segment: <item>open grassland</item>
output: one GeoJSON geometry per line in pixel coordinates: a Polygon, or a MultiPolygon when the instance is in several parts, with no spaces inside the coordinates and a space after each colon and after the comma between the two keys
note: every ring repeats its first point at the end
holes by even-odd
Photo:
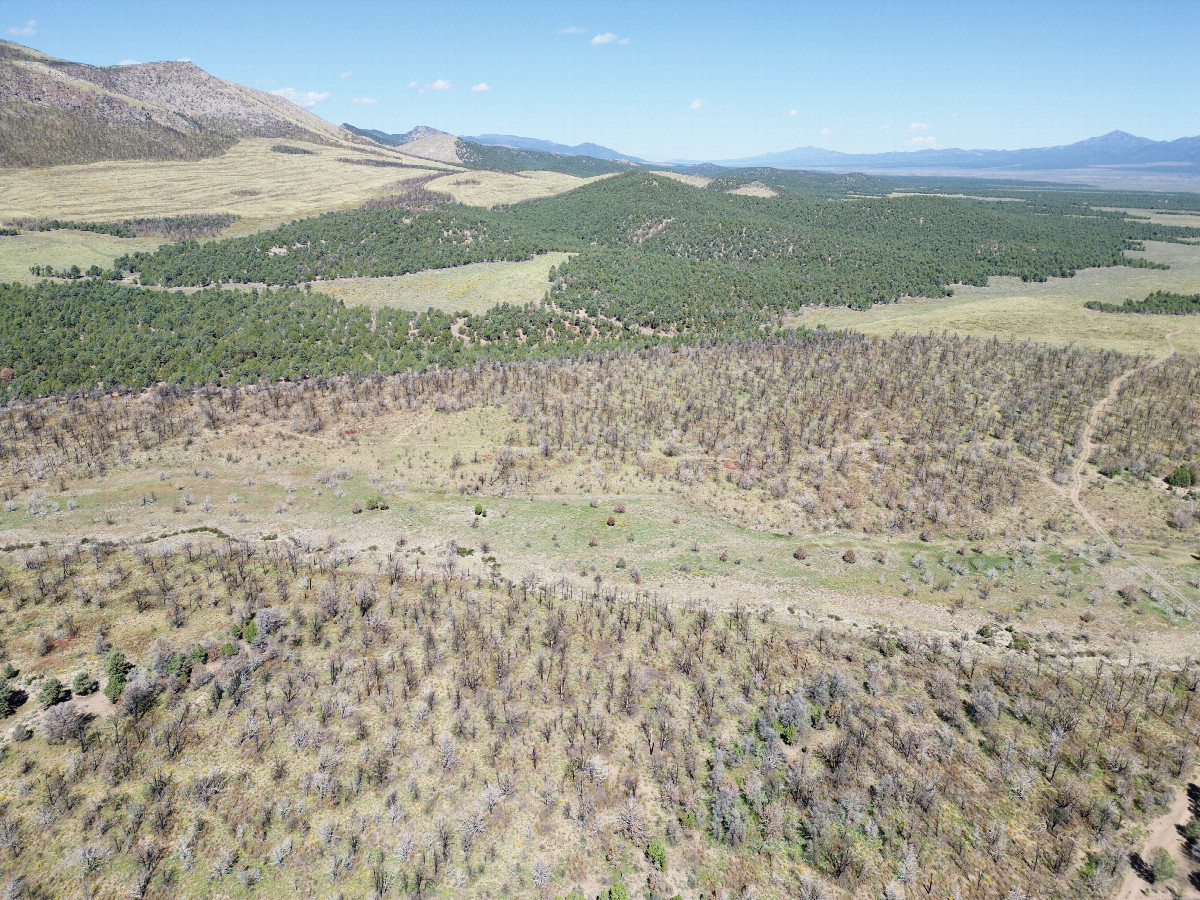
{"type": "Polygon", "coordinates": [[[281,140],[264,138],[243,140],[222,155],[197,161],[123,161],[34,169],[0,171],[0,219],[27,217],[104,221],[133,217],[228,212],[241,216],[246,223],[284,220],[357,205],[386,191],[386,187],[404,178],[449,168],[443,164],[386,151],[369,154],[350,148],[290,142],[312,154],[275,153],[270,148],[281,140]],[[344,158],[402,163],[402,167],[354,164],[338,161],[344,158]]]}
{"type": "Polygon", "coordinates": [[[464,311],[480,315],[499,303],[521,305],[542,299],[549,288],[549,270],[566,262],[570,254],[554,252],[540,255],[526,261],[477,263],[453,268],[429,270],[395,277],[337,279],[320,283],[319,290],[342,300],[348,305],[384,306],[420,312],[432,307],[448,312],[464,311]]]}
{"type": "Polygon", "coordinates": [[[30,274],[30,267],[37,265],[50,266],[56,270],[75,265],[86,271],[93,264],[105,269],[111,268],[114,259],[126,253],[155,250],[164,240],[156,237],[120,238],[109,235],[64,229],[44,232],[22,232],[15,236],[0,236],[0,281],[20,281],[31,282],[39,280],[30,274]]]}
{"type": "Polygon", "coordinates": [[[1200,246],[1147,242],[1147,251],[1129,254],[1169,264],[1170,270],[1119,267],[1083,270],[1072,278],[1027,283],[1011,277],[992,278],[987,287],[955,286],[953,297],[934,299],[918,298],[858,311],[843,307],[809,307],[790,320],[792,324],[854,330],[869,334],[948,332],[984,337],[1014,337],[1059,344],[1071,344],[1132,353],[1157,353],[1167,347],[1166,335],[1178,331],[1173,340],[1181,352],[1200,353],[1200,316],[1123,315],[1084,309],[1087,300],[1120,302],[1129,297],[1140,299],[1159,289],[1188,295],[1200,291],[1200,246]]]}
{"type": "Polygon", "coordinates": [[[680,173],[672,171],[662,170],[654,170],[652,174],[665,176],[695,187],[704,188],[714,180],[710,177],[680,173]]]}
{"type": "Polygon", "coordinates": [[[467,172],[461,172],[435,179],[428,184],[428,190],[450,194],[455,202],[470,206],[490,207],[516,203],[560,194],[608,176],[597,176],[593,178],[582,178],[561,173],[542,171],[532,171],[513,173],[484,170],[475,170],[467,172]]]}

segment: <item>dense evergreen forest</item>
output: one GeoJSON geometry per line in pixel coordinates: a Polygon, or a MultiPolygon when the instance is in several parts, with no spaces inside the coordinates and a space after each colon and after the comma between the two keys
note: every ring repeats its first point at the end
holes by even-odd
{"type": "MultiPolygon", "coordinates": [[[[34,274],[69,276],[73,284],[0,285],[0,362],[4,397],[30,396],[116,385],[220,383],[398,371],[506,358],[552,356],[613,347],[770,336],[788,311],[810,303],[864,307],[910,295],[945,296],[957,282],[984,286],[991,275],[1014,275],[1030,281],[1068,275],[1085,266],[1145,265],[1124,254],[1148,239],[1175,240],[1200,235],[1200,229],[1170,227],[1080,206],[1003,202],[924,195],[893,196],[882,179],[754,169],[728,173],[703,190],[659,174],[639,172],[618,176],[543,200],[487,210],[447,204],[431,194],[421,203],[325,214],[245,237],[208,241],[186,240],[117,259],[113,271],[39,268],[34,274]],[[344,276],[386,276],[484,261],[521,260],[552,249],[575,254],[553,270],[543,302],[521,306],[500,305],[483,314],[352,308],[310,289],[315,281],[344,276]],[[727,191],[754,180],[781,192],[772,199],[733,195],[727,191]],[[146,285],[208,287],[190,294],[112,283],[129,272],[146,285]],[[221,290],[222,283],[279,285],[281,290],[221,290]]],[[[1149,311],[1182,311],[1189,299],[1152,294],[1149,311]]]]}
{"type": "Polygon", "coordinates": [[[1184,295],[1163,291],[1155,291],[1142,300],[1127,299],[1121,304],[1092,300],[1084,305],[1089,309],[1105,312],[1142,314],[1166,314],[1175,315],[1200,314],[1200,294],[1184,295]]]}
{"type": "Polygon", "coordinates": [[[66,283],[0,284],[0,398],[35,396],[121,385],[133,388],[160,382],[175,384],[229,384],[347,374],[368,374],[470,364],[478,360],[556,356],[617,345],[644,346],[658,340],[652,335],[626,334],[619,324],[602,320],[590,322],[548,307],[500,305],[481,316],[430,311],[420,314],[394,309],[349,308],[324,294],[291,288],[258,291],[207,289],[190,293],[161,291],[115,284],[92,278],[66,283]]]}
{"type": "Polygon", "coordinates": [[[560,305],[630,321],[631,311],[645,312],[648,290],[674,310],[703,306],[702,317],[725,319],[748,307],[779,310],[815,303],[867,306],[909,295],[942,296],[952,283],[984,284],[991,275],[1014,275],[1029,281],[1071,275],[1081,267],[1142,264],[1123,255],[1147,239],[1168,240],[1200,235],[1200,230],[1157,225],[1113,213],[1049,215],[1029,204],[974,201],[932,196],[859,196],[887,185],[881,179],[752,170],[727,176],[722,187],[768,178],[783,195],[768,200],[694,188],[659,174],[631,173],[591,184],[564,194],[503,209],[482,210],[446,205],[420,214],[401,210],[371,210],[329,214],[251,236],[207,243],[182,243],[116,260],[119,270],[137,273],[142,283],[175,286],[228,282],[290,284],[335,277],[392,275],[490,260],[520,260],[550,249],[580,254],[558,272],[553,296],[560,305]]]}

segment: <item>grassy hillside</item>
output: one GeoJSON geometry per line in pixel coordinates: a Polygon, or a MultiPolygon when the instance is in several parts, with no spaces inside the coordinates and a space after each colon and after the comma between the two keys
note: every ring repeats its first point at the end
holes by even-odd
{"type": "Polygon", "coordinates": [[[0,166],[44,166],[85,163],[111,159],[187,160],[204,158],[225,152],[240,138],[258,136],[344,144],[358,138],[280,97],[212,77],[189,62],[167,62],[109,67],[89,66],[55,59],[6,41],[0,48],[0,119],[4,136],[0,141],[0,166]]]}

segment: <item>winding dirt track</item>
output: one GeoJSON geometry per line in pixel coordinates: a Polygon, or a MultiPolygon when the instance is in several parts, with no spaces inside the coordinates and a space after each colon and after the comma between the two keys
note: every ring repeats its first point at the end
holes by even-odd
{"type": "Polygon", "coordinates": [[[1177,352],[1172,338],[1184,329],[1179,329],[1164,336],[1169,348],[1167,352],[1147,362],[1126,371],[1113,380],[1107,393],[1092,409],[1085,428],[1080,452],[1072,468],[1070,485],[1067,495],[1075,509],[1092,530],[1138,570],[1190,609],[1193,605],[1179,590],[1142,562],[1118,546],[1097,518],[1082,502],[1080,496],[1084,483],[1083,472],[1094,446],[1092,438],[1096,427],[1108,406],[1116,399],[1122,386],[1129,378],[1154,368],[1171,358],[1177,352]]]}
{"type": "MultiPolygon", "coordinates": [[[[1178,827],[1186,824],[1192,816],[1193,801],[1190,795],[1197,779],[1194,777],[1184,790],[1178,792],[1174,801],[1164,814],[1148,824],[1149,834],[1140,855],[1147,866],[1159,848],[1166,848],[1176,862],[1177,872],[1184,875],[1175,880],[1173,885],[1179,892],[1176,896],[1184,898],[1200,898],[1200,893],[1190,883],[1186,876],[1189,867],[1183,863],[1186,857],[1178,827]]],[[[1154,886],[1132,867],[1125,875],[1115,900],[1140,900],[1144,898],[1173,896],[1166,885],[1154,886]]]]}

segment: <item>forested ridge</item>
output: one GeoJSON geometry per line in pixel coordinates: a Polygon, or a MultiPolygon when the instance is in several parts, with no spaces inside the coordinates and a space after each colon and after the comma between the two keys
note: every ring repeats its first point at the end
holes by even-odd
{"type": "Polygon", "coordinates": [[[1155,291],[1142,300],[1127,299],[1121,304],[1094,300],[1088,302],[1084,305],[1089,309],[1104,312],[1118,313],[1183,315],[1200,313],[1200,294],[1184,295],[1166,291],[1155,291]]]}
{"type": "MultiPolygon", "coordinates": [[[[1056,215],[1015,203],[993,203],[932,196],[850,196],[848,191],[875,189],[878,179],[782,173],[774,180],[783,196],[763,199],[698,189],[664,176],[637,172],[593,183],[568,193],[503,209],[480,210],[445,204],[427,212],[378,210],[332,213],[252,236],[205,243],[183,243],[118,259],[117,268],[138,274],[142,283],[172,286],[230,282],[295,283],[333,277],[394,275],[487,260],[522,260],[547,249],[580,253],[560,271],[555,291],[563,303],[597,313],[640,306],[643,286],[626,280],[632,270],[656,279],[694,273],[672,290],[673,305],[717,304],[717,317],[726,315],[725,307],[793,308],[810,302],[867,306],[909,295],[942,296],[952,283],[984,284],[990,275],[1014,275],[1030,281],[1071,274],[1083,267],[1139,264],[1123,254],[1146,240],[1167,240],[1200,235],[1200,230],[1157,225],[1112,213],[1056,215]],[[689,269],[681,261],[716,264],[689,269]]],[[[752,170],[742,177],[758,180],[771,176],[752,170]]]]}

